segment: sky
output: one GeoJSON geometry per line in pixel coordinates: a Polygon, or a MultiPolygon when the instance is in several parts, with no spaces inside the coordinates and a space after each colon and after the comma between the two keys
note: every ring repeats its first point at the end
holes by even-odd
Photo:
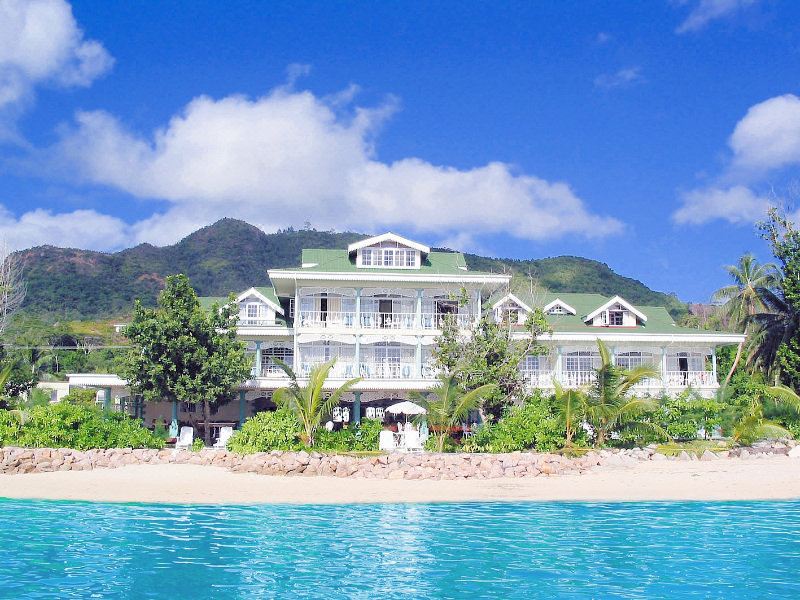
{"type": "Polygon", "coordinates": [[[567,254],[601,260],[618,272],[689,301],[704,301],[727,281],[723,267],[750,250],[762,260],[771,259],[754,226],[774,204],[794,218],[800,193],[800,3],[791,0],[694,0],[519,2],[205,2],[201,0],[139,3],[76,0],[0,0],[0,237],[17,249],[43,244],[113,251],[145,242],[163,246],[223,217],[241,218],[269,232],[291,226],[379,233],[390,231],[433,245],[502,257],[537,258],[567,254]]]}

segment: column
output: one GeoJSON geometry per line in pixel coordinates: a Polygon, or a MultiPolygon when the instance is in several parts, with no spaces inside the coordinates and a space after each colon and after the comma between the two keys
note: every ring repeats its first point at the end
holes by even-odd
{"type": "Polygon", "coordinates": [[[667,348],[662,346],[661,365],[662,380],[665,390],[668,386],[667,361],[667,348]]]}
{"type": "Polygon", "coordinates": [[[355,363],[354,367],[355,373],[355,377],[361,377],[361,335],[358,333],[355,337],[355,354],[354,359],[355,363]]]}
{"type": "Polygon", "coordinates": [[[713,383],[718,383],[717,372],[717,366],[716,347],[711,347],[712,363],[712,371],[713,383]]]}
{"type": "Polygon", "coordinates": [[[418,378],[422,378],[422,336],[417,336],[417,340],[415,352],[415,357],[416,373],[418,378]]]}
{"type": "Polygon", "coordinates": [[[172,403],[172,415],[171,420],[175,422],[176,424],[178,421],[178,404],[177,400],[173,400],[172,403]]]}
{"type": "Polygon", "coordinates": [[[243,390],[239,390],[239,427],[240,429],[245,420],[246,414],[246,392],[243,390]]]}
{"type": "Polygon", "coordinates": [[[361,327],[361,296],[362,288],[355,288],[355,312],[354,327],[359,328],[361,327]]]}
{"type": "Polygon", "coordinates": [[[416,327],[422,328],[422,307],[423,289],[417,289],[416,304],[416,327]]]}
{"type": "Polygon", "coordinates": [[[560,383],[563,383],[562,375],[563,371],[562,350],[563,352],[562,346],[556,346],[556,354],[555,371],[554,375],[556,380],[560,383]]]}
{"type": "Polygon", "coordinates": [[[351,421],[355,424],[359,424],[361,420],[361,392],[357,391],[354,394],[354,399],[353,404],[351,421]]]}
{"type": "Polygon", "coordinates": [[[616,366],[616,363],[617,347],[613,346],[609,348],[610,352],[611,365],[616,366]]]}
{"type": "Polygon", "coordinates": [[[106,411],[110,410],[111,404],[111,393],[112,391],[110,387],[106,387],[108,388],[104,388],[104,399],[103,403],[104,409],[106,411]]]}
{"type": "Polygon", "coordinates": [[[261,377],[262,356],[261,347],[262,341],[255,341],[256,349],[255,356],[254,373],[254,377],[261,377]]]}

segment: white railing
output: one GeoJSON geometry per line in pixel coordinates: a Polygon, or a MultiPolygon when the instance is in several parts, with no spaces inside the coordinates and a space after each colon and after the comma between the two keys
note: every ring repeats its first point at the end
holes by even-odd
{"type": "Polygon", "coordinates": [[[362,312],[360,316],[361,322],[361,326],[365,328],[386,329],[413,329],[417,327],[417,318],[416,313],[400,313],[362,312]]]}
{"type": "Polygon", "coordinates": [[[596,380],[597,373],[593,370],[587,371],[562,371],[560,379],[562,384],[566,387],[571,388],[584,386],[593,384],[596,380]]]}
{"type": "MultiPolygon", "coordinates": [[[[329,378],[340,379],[349,379],[357,376],[356,372],[355,363],[337,360],[334,364],[329,373],[329,378]]],[[[312,362],[301,362],[297,373],[298,377],[308,377],[312,369],[322,363],[312,362]]]]}
{"type": "Polygon", "coordinates": [[[240,317],[237,324],[240,327],[255,327],[270,326],[274,326],[276,323],[274,319],[260,318],[254,318],[240,317]]]}
{"type": "Polygon", "coordinates": [[[355,316],[355,312],[349,311],[302,311],[298,313],[297,321],[300,327],[341,327],[350,328],[354,327],[356,321],[355,316]]]}
{"type": "MultiPolygon", "coordinates": [[[[286,373],[279,366],[275,365],[271,365],[267,366],[263,366],[260,370],[260,377],[270,378],[275,377],[286,376],[286,373]]],[[[290,361],[286,364],[291,368],[293,363],[290,361]]]]}
{"type": "Polygon", "coordinates": [[[455,319],[459,327],[465,328],[471,324],[475,319],[473,315],[469,314],[443,313],[421,313],[421,325],[422,329],[441,329],[446,319],[455,319]]]}
{"type": "Polygon", "coordinates": [[[665,379],[667,387],[695,387],[712,386],[716,384],[713,372],[709,371],[667,371],[665,379]]]}
{"type": "Polygon", "coordinates": [[[417,377],[417,369],[415,364],[406,362],[405,363],[385,362],[374,362],[370,363],[361,363],[360,376],[366,379],[411,379],[417,377]]]}
{"type": "Polygon", "coordinates": [[[522,374],[525,381],[528,385],[539,388],[551,388],[554,386],[553,381],[555,377],[555,373],[552,371],[523,371],[522,374]]]}

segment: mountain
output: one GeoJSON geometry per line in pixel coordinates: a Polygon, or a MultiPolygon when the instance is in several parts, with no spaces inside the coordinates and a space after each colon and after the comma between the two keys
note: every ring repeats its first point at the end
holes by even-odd
{"type": "MultiPolygon", "coordinates": [[[[49,320],[114,318],[130,314],[133,298],[141,298],[145,304],[153,305],[167,275],[185,272],[200,295],[225,295],[230,291],[268,284],[267,269],[298,266],[302,248],[341,248],[366,236],[352,232],[329,232],[310,229],[296,230],[290,229],[269,234],[240,220],[222,219],[216,223],[198,230],[174,245],[161,247],[144,244],[115,253],[111,253],[43,246],[19,252],[28,289],[24,306],[25,312],[49,320]]],[[[676,316],[686,314],[686,307],[676,297],[651,290],[639,281],[618,275],[605,264],[588,259],[569,256],[527,260],[498,259],[466,254],[470,269],[531,274],[545,287],[553,291],[597,292],[610,295],[616,293],[635,303],[665,305],[676,316]]]]}

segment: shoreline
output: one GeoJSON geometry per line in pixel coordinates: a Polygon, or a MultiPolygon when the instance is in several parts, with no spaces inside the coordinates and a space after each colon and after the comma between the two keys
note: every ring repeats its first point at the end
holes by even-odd
{"type": "Polygon", "coordinates": [[[437,480],[401,480],[332,477],[328,476],[280,476],[233,472],[223,467],[188,464],[131,465],[118,468],[0,475],[0,498],[87,501],[96,502],[210,505],[239,504],[315,504],[554,501],[599,502],[800,500],[800,461],[783,456],[768,456],[757,459],[732,459],[712,461],[644,461],[628,465],[600,466],[580,474],[563,474],[530,478],[509,478],[437,480]]]}

